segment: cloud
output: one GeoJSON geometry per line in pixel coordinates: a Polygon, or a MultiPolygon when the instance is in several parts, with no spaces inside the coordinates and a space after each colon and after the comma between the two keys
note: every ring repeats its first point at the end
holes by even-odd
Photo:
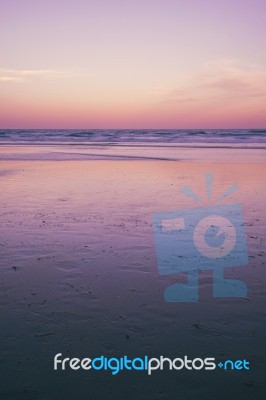
{"type": "Polygon", "coordinates": [[[0,82],[23,82],[26,81],[22,78],[9,76],[0,76],[0,82]]]}
{"type": "Polygon", "coordinates": [[[12,69],[0,68],[0,82],[31,82],[35,80],[44,80],[61,79],[65,79],[74,78],[80,76],[88,76],[80,71],[76,70],[67,70],[45,69],[40,69],[18,70],[12,69]]]}
{"type": "Polygon", "coordinates": [[[153,88],[152,94],[160,98],[163,103],[180,103],[202,102],[221,99],[226,100],[242,101],[243,99],[247,100],[251,99],[266,100],[266,70],[263,66],[255,65],[241,66],[236,60],[221,59],[223,60],[216,60],[205,65],[200,72],[187,78],[177,87],[170,88],[162,87],[153,88]]]}
{"type": "Polygon", "coordinates": [[[224,93],[233,94],[262,97],[266,97],[266,69],[258,65],[240,66],[236,61],[230,60],[220,60],[213,62],[206,65],[203,72],[199,75],[200,82],[199,86],[203,89],[216,89],[224,93]]]}

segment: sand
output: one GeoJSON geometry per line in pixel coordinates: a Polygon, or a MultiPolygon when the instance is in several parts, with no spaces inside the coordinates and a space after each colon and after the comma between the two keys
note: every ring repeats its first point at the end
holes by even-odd
{"type": "Polygon", "coordinates": [[[1,201],[0,262],[1,291],[0,304],[2,317],[1,330],[1,399],[47,399],[51,400],[86,399],[192,399],[262,399],[265,392],[265,356],[264,343],[266,322],[265,303],[265,235],[266,165],[265,150],[233,149],[235,157],[222,148],[216,158],[210,149],[205,153],[188,150],[189,158],[181,150],[175,159],[155,159],[158,152],[147,160],[141,152],[138,159],[115,159],[114,154],[93,159],[74,157],[45,156],[40,160],[31,146],[11,150],[4,146],[1,151],[0,174],[1,201]],[[185,280],[185,274],[161,276],[158,271],[151,215],[158,212],[198,207],[197,203],[180,192],[183,185],[188,185],[199,195],[206,199],[204,175],[207,171],[215,175],[213,198],[217,198],[235,181],[240,190],[222,203],[227,204],[238,203],[242,205],[249,257],[249,265],[225,269],[225,277],[244,280],[248,287],[248,298],[212,298],[212,270],[200,272],[200,299],[198,303],[166,303],[163,296],[164,289],[171,284],[185,280]],[[118,356],[168,356],[172,358],[180,356],[249,359],[252,370],[230,373],[219,370],[208,372],[169,371],[157,372],[150,376],[142,372],[122,372],[114,377],[109,372],[53,371],[53,356],[60,352],[69,357],[118,356]]]}

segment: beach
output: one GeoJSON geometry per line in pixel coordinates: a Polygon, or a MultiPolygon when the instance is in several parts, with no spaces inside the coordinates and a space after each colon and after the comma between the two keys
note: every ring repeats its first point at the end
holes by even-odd
{"type": "Polygon", "coordinates": [[[175,395],[181,399],[203,398],[231,399],[236,397],[249,400],[264,396],[264,369],[265,361],[264,342],[266,321],[265,304],[265,236],[266,164],[265,149],[258,145],[202,146],[136,145],[80,144],[76,146],[57,144],[24,144],[4,144],[0,151],[1,219],[0,247],[1,253],[1,309],[2,317],[1,338],[2,378],[1,398],[6,399],[66,399],[75,398],[100,399],[114,398],[169,399],[175,395]],[[181,188],[186,184],[207,203],[204,176],[207,172],[214,175],[212,198],[217,199],[233,183],[237,183],[238,191],[222,201],[222,205],[241,204],[249,259],[248,264],[225,268],[225,278],[241,279],[248,287],[248,296],[241,298],[214,298],[212,291],[213,280],[211,269],[199,271],[199,299],[198,303],[180,302],[165,302],[163,294],[166,287],[174,283],[186,281],[186,274],[159,275],[154,238],[153,214],[199,207],[196,201],[184,195],[181,188]],[[155,371],[151,376],[139,371],[123,371],[113,377],[109,372],[53,371],[53,358],[59,352],[66,357],[127,356],[138,357],[146,355],[176,357],[185,355],[201,357],[211,356],[223,359],[249,359],[251,370],[232,373],[225,371],[155,371]]]}

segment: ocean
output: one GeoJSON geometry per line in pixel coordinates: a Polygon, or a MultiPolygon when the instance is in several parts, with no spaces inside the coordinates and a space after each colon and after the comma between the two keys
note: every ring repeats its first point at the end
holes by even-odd
{"type": "Polygon", "coordinates": [[[238,144],[243,143],[247,144],[252,143],[266,143],[266,129],[181,129],[140,129],[136,130],[130,129],[70,129],[0,129],[0,143],[29,143],[33,142],[52,143],[60,143],[64,142],[69,143],[100,142],[111,142],[115,143],[126,142],[173,143],[227,143],[238,144]]]}
{"type": "Polygon", "coordinates": [[[2,365],[0,395],[1,400],[137,399],[146,400],[190,399],[243,400],[263,399],[265,395],[265,350],[266,312],[265,307],[266,249],[265,230],[266,130],[0,130],[0,153],[1,228],[0,235],[0,308],[2,317],[0,347],[2,365]],[[115,376],[111,370],[74,370],[69,367],[54,369],[54,357],[59,354],[58,358],[98,359],[127,359],[166,358],[163,368],[152,371],[120,369],[115,376]],[[216,368],[209,371],[199,367],[192,370],[169,368],[167,360],[196,360],[196,365],[210,357],[215,358],[216,368]],[[235,240],[233,222],[238,234],[236,248],[229,251],[226,265],[219,258],[220,250],[235,240]],[[248,362],[251,369],[223,368],[227,362],[248,362]],[[162,225],[166,236],[158,236],[158,215],[171,223],[162,225]],[[212,223],[207,229],[207,245],[202,247],[202,222],[212,223]],[[162,261],[170,267],[170,274],[163,274],[162,261]],[[219,251],[214,259],[206,250],[211,248],[219,251]],[[179,224],[171,231],[173,222],[179,224]]]}

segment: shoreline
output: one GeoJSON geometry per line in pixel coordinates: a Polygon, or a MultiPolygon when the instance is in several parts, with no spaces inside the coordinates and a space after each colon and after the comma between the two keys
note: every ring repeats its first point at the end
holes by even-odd
{"type": "Polygon", "coordinates": [[[259,144],[247,144],[246,146],[235,144],[227,144],[209,143],[204,145],[197,143],[184,144],[158,143],[146,144],[148,143],[101,143],[89,142],[87,143],[21,143],[5,144],[0,147],[0,161],[7,160],[33,160],[31,161],[46,160],[58,161],[65,160],[93,160],[97,159],[104,160],[113,160],[118,159],[127,160],[140,160],[183,161],[200,162],[204,161],[215,162],[229,162],[232,160],[239,163],[264,163],[266,159],[266,148],[259,144]]]}

